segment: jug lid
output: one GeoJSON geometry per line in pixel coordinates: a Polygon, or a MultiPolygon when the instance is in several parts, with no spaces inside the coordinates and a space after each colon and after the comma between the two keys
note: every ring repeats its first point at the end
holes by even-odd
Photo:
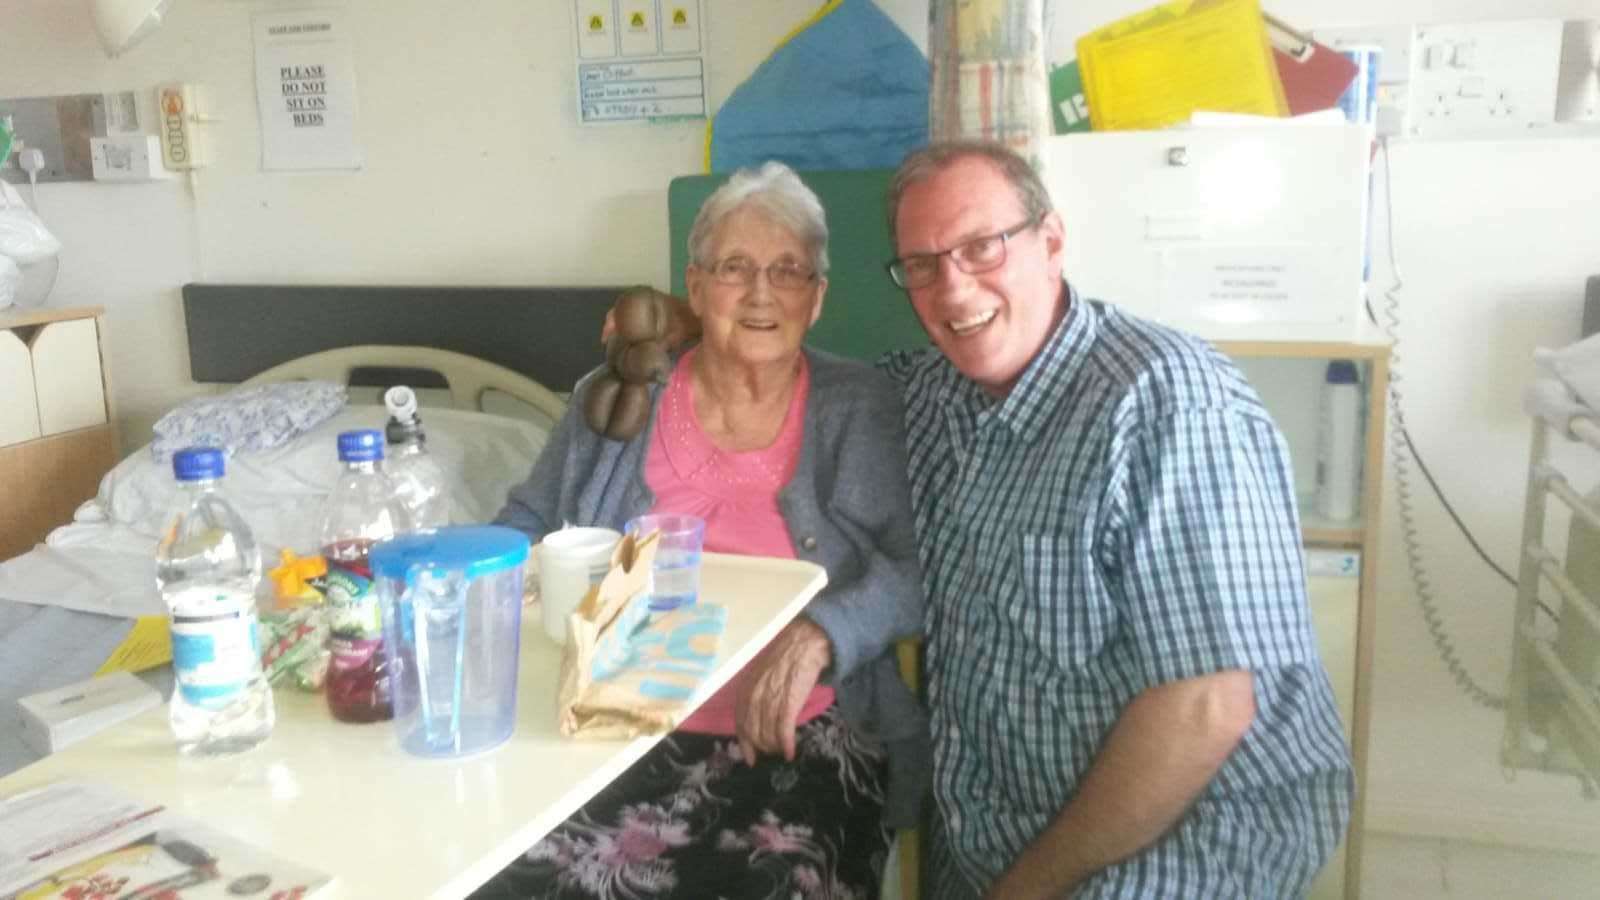
{"type": "Polygon", "coordinates": [[[436,530],[406,534],[378,543],[371,549],[370,562],[375,577],[411,580],[418,570],[461,570],[470,579],[522,565],[529,557],[530,539],[518,530],[501,526],[447,526],[436,530]]]}

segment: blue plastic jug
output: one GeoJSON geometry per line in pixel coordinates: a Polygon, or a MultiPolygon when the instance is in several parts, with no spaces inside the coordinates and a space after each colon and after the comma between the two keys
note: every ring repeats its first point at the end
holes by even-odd
{"type": "Polygon", "coordinates": [[[430,757],[455,757],[487,750],[504,742],[514,733],[524,564],[529,555],[529,539],[517,530],[493,526],[455,526],[397,537],[374,546],[370,559],[381,602],[386,651],[392,673],[394,720],[401,746],[413,754],[430,757]]]}

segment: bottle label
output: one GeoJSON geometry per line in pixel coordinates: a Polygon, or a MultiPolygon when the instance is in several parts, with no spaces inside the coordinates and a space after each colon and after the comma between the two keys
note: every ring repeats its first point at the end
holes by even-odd
{"type": "Polygon", "coordinates": [[[330,631],[334,641],[332,645],[337,653],[340,642],[378,641],[382,636],[381,613],[377,595],[370,578],[346,568],[331,566],[323,584],[330,620],[330,631]]]}
{"type": "Polygon", "coordinates": [[[171,631],[175,679],[185,701],[195,706],[213,708],[224,706],[247,687],[259,669],[259,646],[254,612],[247,599],[217,597],[215,613],[173,613],[171,621],[171,631]]]}
{"type": "Polygon", "coordinates": [[[374,654],[382,654],[382,640],[366,639],[356,639],[333,637],[329,642],[331,657],[330,664],[333,672],[342,672],[348,670],[359,669],[368,664],[374,654]]]}

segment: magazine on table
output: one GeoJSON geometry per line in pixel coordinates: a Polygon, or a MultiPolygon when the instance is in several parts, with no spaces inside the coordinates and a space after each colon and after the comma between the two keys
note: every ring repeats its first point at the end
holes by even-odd
{"type": "Polygon", "coordinates": [[[162,807],[133,799],[111,788],[91,783],[61,782],[0,799],[0,900],[190,900],[194,898],[285,900],[310,898],[333,881],[329,875],[285,860],[162,807]]]}

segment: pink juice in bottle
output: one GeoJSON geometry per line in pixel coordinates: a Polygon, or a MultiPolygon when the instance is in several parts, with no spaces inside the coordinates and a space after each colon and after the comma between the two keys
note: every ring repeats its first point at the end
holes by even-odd
{"type": "Polygon", "coordinates": [[[410,520],[382,466],[384,443],[383,433],[375,430],[343,431],[338,438],[339,458],[344,468],[327,499],[320,531],[320,544],[330,570],[323,580],[330,634],[331,659],[325,684],[330,710],[336,719],[348,722],[375,722],[393,717],[391,679],[383,637],[381,606],[372,578],[368,556],[373,544],[410,530],[410,520]]]}
{"type": "Polygon", "coordinates": [[[328,607],[330,614],[330,663],[325,683],[330,711],[340,721],[360,723],[386,720],[392,717],[391,691],[383,646],[379,603],[371,578],[368,555],[373,540],[353,539],[333,543],[321,548],[330,568],[326,578],[328,607]]]}

